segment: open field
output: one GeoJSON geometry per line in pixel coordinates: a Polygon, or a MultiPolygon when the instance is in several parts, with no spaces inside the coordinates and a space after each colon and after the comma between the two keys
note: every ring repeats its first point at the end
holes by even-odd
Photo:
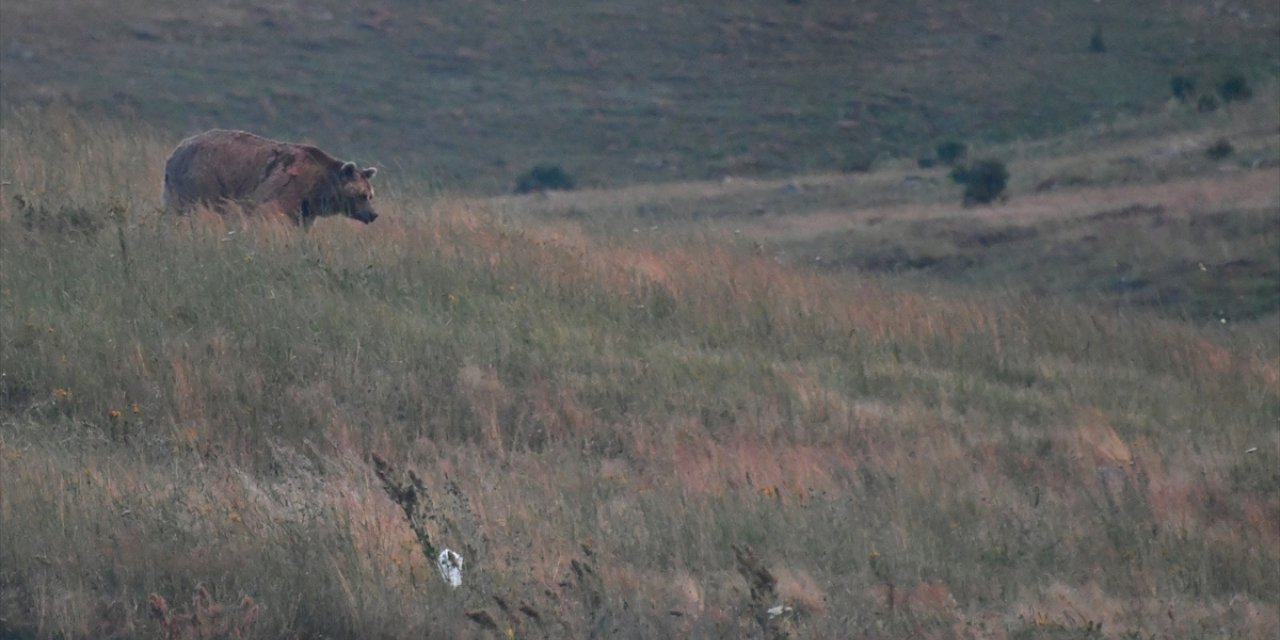
{"type": "Polygon", "coordinates": [[[0,627],[5,637],[163,638],[149,610],[152,594],[166,598],[172,615],[197,614],[227,637],[532,637],[1074,638],[1270,638],[1280,629],[1280,347],[1276,343],[1276,124],[1263,108],[1135,134],[1129,151],[1196,140],[1167,165],[1127,163],[1036,194],[1034,183],[1095,167],[1087,131],[1025,160],[1008,204],[967,210],[941,178],[904,192],[905,164],[866,175],[697,183],[486,200],[440,195],[430,183],[393,185],[373,226],[325,219],[308,234],[257,220],[166,217],[156,211],[160,167],[174,136],[138,126],[44,110],[7,114],[0,135],[0,536],[0,627]],[[373,471],[373,454],[420,475],[433,499],[430,536],[467,556],[462,589],[447,589],[373,471]],[[1122,247],[1139,273],[1202,261],[1217,281],[1170,278],[1196,305],[1109,295],[1114,273],[1089,267],[1122,247]],[[868,249],[894,246],[979,260],[956,270],[867,264],[868,249]],[[776,579],[774,592],[755,597],[734,547],[749,548],[776,579]],[[1200,163],[1200,138],[1237,135],[1238,157],[1221,165],[1200,163]],[[1205,321],[1199,304],[1222,299],[1231,315],[1205,321]],[[1050,251],[1093,234],[1098,252],[1050,251]],[[775,628],[759,623],[775,603],[793,608],[775,628]],[[1036,287],[1010,286],[1018,272],[1036,287]]]}
{"type": "Polygon", "coordinates": [[[744,0],[736,3],[256,0],[202,2],[6,0],[0,10],[0,638],[664,638],[1273,639],[1280,633],[1280,10],[1274,0],[1099,2],[744,0]],[[217,125],[318,144],[341,157],[379,166],[377,223],[323,219],[309,233],[254,218],[160,213],[161,164],[182,137],[217,125]],[[942,142],[967,142],[969,157],[1008,165],[1008,199],[969,208],[935,156],[942,142]],[[562,165],[579,190],[510,197],[516,176],[538,163],[562,165]],[[466,556],[461,588],[443,583],[431,557],[444,546],[466,556]]]}

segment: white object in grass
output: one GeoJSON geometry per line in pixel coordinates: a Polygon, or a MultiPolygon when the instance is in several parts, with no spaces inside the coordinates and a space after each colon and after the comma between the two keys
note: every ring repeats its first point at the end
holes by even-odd
{"type": "Polygon", "coordinates": [[[461,571],[464,561],[461,555],[446,548],[440,552],[437,558],[437,567],[442,577],[452,588],[456,588],[461,585],[462,581],[461,571]]]}

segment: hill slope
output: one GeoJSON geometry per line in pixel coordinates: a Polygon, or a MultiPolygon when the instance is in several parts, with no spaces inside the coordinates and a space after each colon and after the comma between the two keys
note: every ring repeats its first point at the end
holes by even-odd
{"type": "MultiPolygon", "coordinates": [[[[12,174],[0,207],[0,488],[0,548],[0,622],[20,637],[160,636],[148,608],[269,637],[787,637],[1087,638],[1144,635],[1268,638],[1279,628],[1280,496],[1280,358],[1267,334],[1191,326],[1130,309],[1103,310],[1051,295],[940,288],[923,294],[877,275],[816,272],[712,232],[696,236],[614,228],[581,199],[574,223],[534,216],[535,196],[517,202],[390,198],[378,223],[364,228],[328,219],[307,235],[260,221],[158,215],[152,205],[167,139],[105,122],[29,114],[0,141],[0,165],[12,174]],[[419,524],[429,542],[465,554],[464,587],[453,592],[438,579],[423,544],[374,473],[374,454],[421,478],[419,524]]],[[[766,187],[702,183],[650,194],[654,208],[698,190],[724,197],[775,193],[766,187]]],[[[644,208],[633,191],[574,195],[644,208]]]]}
{"type": "Polygon", "coordinates": [[[886,162],[881,170],[864,174],[819,174],[778,179],[690,182],[493,200],[493,206],[512,215],[573,222],[604,236],[628,235],[640,242],[647,238],[713,237],[784,262],[836,273],[892,276],[895,285],[923,292],[1004,291],[1069,298],[1120,309],[1140,307],[1195,324],[1251,323],[1261,329],[1275,329],[1280,307],[1280,97],[1270,86],[1253,101],[1212,115],[1177,109],[1036,141],[973,146],[971,156],[1001,159],[1011,175],[1005,199],[987,206],[963,207],[960,187],[947,177],[949,167],[922,169],[905,160],[886,162]],[[1220,158],[1208,152],[1222,146],[1230,150],[1220,158]]]}
{"type": "Polygon", "coordinates": [[[1230,73],[1258,82],[1277,75],[1279,9],[1269,0],[1216,3],[1182,0],[1160,4],[1028,2],[857,2],[751,0],[720,6],[657,2],[536,3],[387,0],[370,6],[339,2],[271,3],[243,0],[196,5],[140,2],[87,3],[9,0],[0,23],[0,95],[7,105],[61,103],[110,115],[130,115],[180,136],[208,127],[243,127],[278,137],[306,139],[397,170],[387,175],[411,184],[424,172],[435,182],[493,192],[509,190],[516,175],[538,162],[559,162],[585,184],[607,185],[740,174],[772,175],[860,167],[882,154],[911,157],[928,152],[942,139],[1005,139],[1040,135],[1159,106],[1170,97],[1170,79],[1177,74],[1197,79],[1198,91],[1209,94],[1230,73]],[[1089,50],[1098,33],[1106,51],[1089,50]]]}

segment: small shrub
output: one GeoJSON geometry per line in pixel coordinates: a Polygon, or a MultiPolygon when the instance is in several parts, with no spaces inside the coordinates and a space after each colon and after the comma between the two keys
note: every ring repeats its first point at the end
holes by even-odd
{"type": "Polygon", "coordinates": [[[1252,97],[1253,93],[1247,79],[1242,74],[1233,74],[1224,79],[1218,88],[1218,93],[1224,103],[1247,100],[1252,97]]]}
{"type": "Polygon", "coordinates": [[[949,140],[937,145],[936,152],[938,160],[945,165],[952,165],[964,159],[967,154],[968,149],[966,144],[962,142],[954,140],[949,140]]]}
{"type": "Polygon", "coordinates": [[[1218,107],[1218,100],[1211,95],[1206,94],[1200,97],[1197,103],[1197,110],[1202,113],[1215,111],[1218,107]]]}
{"type": "Polygon", "coordinates": [[[1101,27],[1096,27],[1090,39],[1089,46],[1089,51],[1093,53],[1106,53],[1106,46],[1103,37],[1101,27]]]}
{"type": "Polygon", "coordinates": [[[1170,79],[1170,89],[1174,98],[1183,103],[1189,102],[1194,97],[1196,84],[1195,79],[1189,76],[1175,75],[1170,79]]]}
{"type": "Polygon", "coordinates": [[[937,164],[937,159],[930,157],[921,157],[917,159],[917,164],[919,168],[923,169],[927,169],[932,168],[937,164]]]}
{"type": "Polygon", "coordinates": [[[575,181],[560,165],[544,164],[539,164],[518,177],[515,189],[516,193],[521,194],[559,190],[572,190],[576,186],[575,181]]]}
{"type": "Polygon", "coordinates": [[[965,186],[964,197],[965,205],[989,203],[1002,197],[1006,187],[1009,175],[1005,164],[997,160],[983,160],[968,166],[958,166],[952,170],[950,177],[954,181],[965,186]]]}
{"type": "Polygon", "coordinates": [[[1227,158],[1235,152],[1234,148],[1228,140],[1222,138],[1207,148],[1205,152],[1206,156],[1214,160],[1221,160],[1227,158]]]}

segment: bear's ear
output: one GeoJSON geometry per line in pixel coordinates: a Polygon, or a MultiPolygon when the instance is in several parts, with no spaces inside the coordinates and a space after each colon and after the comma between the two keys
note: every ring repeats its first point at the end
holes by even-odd
{"type": "Polygon", "coordinates": [[[345,178],[355,177],[354,176],[357,170],[355,163],[351,162],[345,162],[340,169],[340,175],[345,178]]]}
{"type": "Polygon", "coordinates": [[[378,170],[374,167],[370,167],[361,171],[361,172],[366,180],[371,179],[377,174],[378,170]]]}

